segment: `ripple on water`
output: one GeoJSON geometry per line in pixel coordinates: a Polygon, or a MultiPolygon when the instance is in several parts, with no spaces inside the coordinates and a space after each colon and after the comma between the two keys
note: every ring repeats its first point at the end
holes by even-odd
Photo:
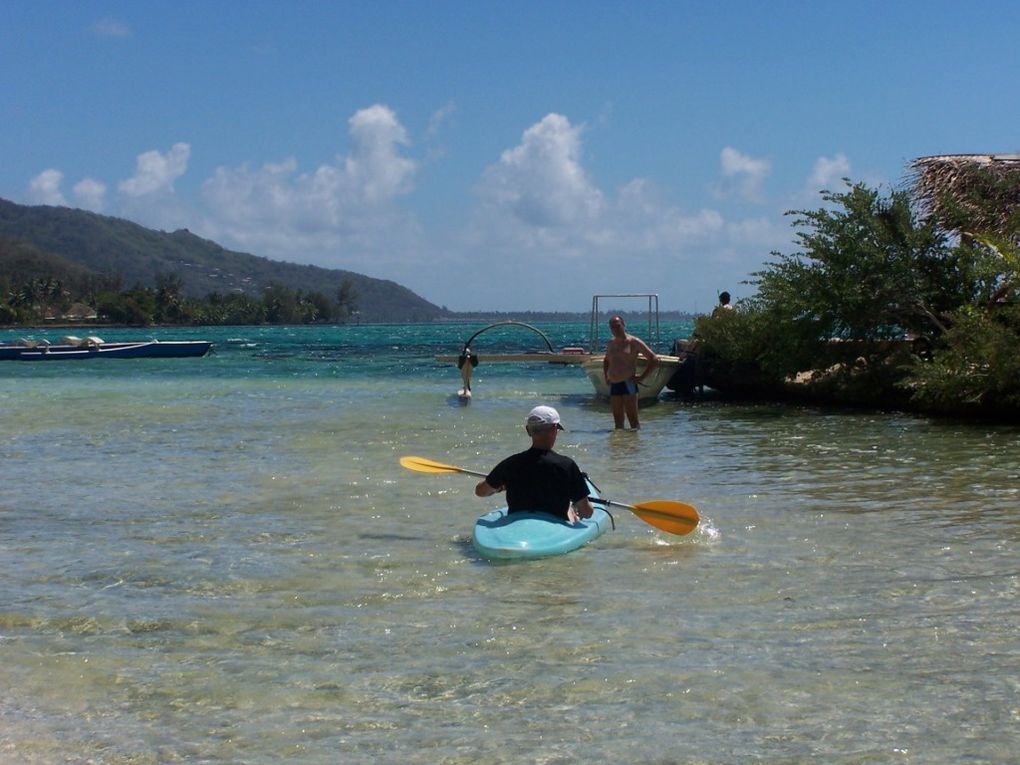
{"type": "Polygon", "coordinates": [[[11,370],[0,386],[6,409],[0,454],[8,480],[0,483],[1,750],[20,761],[171,762],[748,762],[1010,762],[1015,750],[1018,574],[1015,559],[1020,438],[1015,430],[941,424],[903,416],[664,401],[643,412],[641,433],[613,433],[608,405],[591,399],[575,369],[479,368],[471,406],[448,405],[456,371],[434,364],[431,351],[456,345],[462,328],[386,331],[376,329],[259,330],[257,341],[285,354],[268,358],[233,349],[192,366],[11,370]],[[569,428],[561,444],[614,500],[673,498],[696,504],[704,522],[689,538],[664,536],[627,511],[616,512],[617,528],[576,554],[522,565],[496,565],[479,559],[470,545],[470,523],[491,504],[473,497],[470,477],[416,475],[399,470],[397,457],[414,453],[481,471],[524,442],[521,415],[538,401],[557,405],[569,428]],[[409,350],[398,360],[381,356],[393,344],[409,350]],[[300,349],[315,331],[312,353],[300,349]]]}

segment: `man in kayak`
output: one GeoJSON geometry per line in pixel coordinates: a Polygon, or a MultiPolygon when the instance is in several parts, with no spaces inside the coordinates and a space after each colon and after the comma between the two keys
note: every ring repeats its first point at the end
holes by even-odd
{"type": "Polygon", "coordinates": [[[532,440],[532,448],[503,459],[475,488],[475,494],[482,498],[506,490],[508,512],[540,511],[564,518],[573,523],[592,516],[593,509],[588,499],[588,488],[583,474],[572,459],[553,451],[558,432],[563,429],[558,412],[553,407],[539,406],[531,410],[526,421],[526,430],[532,440]]]}
{"type": "Polygon", "coordinates": [[[617,315],[610,318],[609,327],[613,337],[608,341],[603,363],[604,378],[609,388],[615,428],[620,429],[624,428],[624,414],[632,429],[639,429],[638,406],[638,386],[649,374],[653,373],[659,363],[657,356],[646,343],[639,338],[626,332],[625,323],[621,316],[617,315]],[[637,375],[637,362],[639,353],[648,361],[642,374],[637,375]]]}

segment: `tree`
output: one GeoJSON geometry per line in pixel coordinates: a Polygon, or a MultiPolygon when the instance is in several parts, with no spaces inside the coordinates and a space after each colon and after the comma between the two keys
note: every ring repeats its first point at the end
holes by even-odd
{"type": "Polygon", "coordinates": [[[279,284],[274,283],[265,288],[263,292],[263,301],[267,322],[274,324],[298,324],[303,323],[303,314],[298,293],[294,290],[279,284]]]}
{"type": "Polygon", "coordinates": [[[336,316],[340,321],[345,321],[357,312],[358,308],[358,300],[357,291],[352,280],[348,278],[345,278],[338,289],[336,299],[337,305],[336,316]]]}
{"type": "Polygon", "coordinates": [[[765,269],[754,274],[758,290],[735,314],[699,321],[698,329],[718,367],[729,374],[737,369],[760,385],[779,385],[787,377],[804,370],[827,369],[837,365],[849,374],[849,364],[862,356],[872,371],[879,371],[881,357],[888,354],[888,341],[910,336],[944,332],[947,312],[957,305],[961,291],[970,291],[965,266],[937,226],[917,219],[908,193],[896,190],[885,195],[862,184],[846,182],[846,191],[821,193],[825,205],[815,210],[791,211],[800,250],[791,254],[775,253],[765,269]]]}
{"type": "MultiPolygon", "coordinates": [[[[945,218],[928,214],[909,191],[880,192],[848,181],[845,192],[823,192],[824,206],[816,210],[793,212],[800,250],[792,254],[773,253],[774,259],[756,277],[758,293],[724,316],[698,319],[695,333],[704,342],[703,359],[710,386],[739,390],[742,385],[759,393],[789,392],[795,375],[803,384],[794,388],[806,396],[821,393],[834,400],[967,413],[1011,412],[1020,417],[1020,274],[1020,216],[990,210],[968,218],[959,211],[974,209],[946,204],[940,209],[953,211],[957,233],[949,229],[945,218]],[[994,220],[994,231],[965,227],[994,220]],[[924,354],[914,354],[923,340],[924,354]]],[[[1013,198],[996,185],[997,193],[984,202],[992,206],[1013,198]]]]}
{"type": "Polygon", "coordinates": [[[309,310],[306,310],[306,317],[309,322],[331,322],[335,317],[336,306],[327,296],[322,293],[317,291],[312,291],[306,296],[305,301],[309,305],[309,310]]]}
{"type": "Polygon", "coordinates": [[[183,288],[182,281],[179,275],[171,273],[157,273],[156,278],[155,303],[156,303],[155,318],[158,323],[177,323],[181,321],[183,310],[183,288]]]}
{"type": "Polygon", "coordinates": [[[753,304],[768,308],[780,308],[793,319],[812,322],[820,339],[878,340],[899,337],[905,332],[924,334],[943,331],[946,312],[959,304],[960,296],[973,294],[972,274],[941,230],[931,222],[918,222],[908,192],[894,191],[884,197],[876,190],[847,181],[847,192],[823,192],[824,207],[811,211],[795,211],[794,226],[802,230],[796,236],[803,251],[790,255],[775,254],[778,258],[768,270],[758,273],[759,293],[753,304]]]}

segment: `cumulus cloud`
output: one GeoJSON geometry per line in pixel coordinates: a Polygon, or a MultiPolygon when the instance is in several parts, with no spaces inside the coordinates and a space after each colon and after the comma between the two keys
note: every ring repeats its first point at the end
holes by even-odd
{"type": "Polygon", "coordinates": [[[611,202],[606,217],[606,228],[614,232],[615,247],[625,251],[674,251],[686,249],[717,237],[723,231],[724,221],[720,212],[710,209],[703,209],[693,212],[687,212],[669,203],[652,183],[644,179],[635,179],[625,185],[611,202]]]}
{"type": "Polygon", "coordinates": [[[486,249],[533,253],[540,258],[584,258],[588,263],[618,261],[623,252],[630,259],[644,254],[683,251],[718,236],[724,229],[723,217],[715,210],[704,209],[688,213],[670,202],[656,185],[647,179],[635,178],[614,193],[605,193],[591,180],[582,163],[582,130],[560,115],[550,114],[524,132],[520,144],[503,151],[499,161],[485,170],[478,189],[484,205],[475,227],[475,246],[486,249]]]}
{"type": "Polygon", "coordinates": [[[345,243],[369,250],[372,231],[385,240],[399,215],[392,207],[393,200],[412,191],[417,163],[400,152],[410,144],[405,130],[392,110],[380,104],[358,111],[347,123],[352,148],[348,156],[338,156],[333,164],[322,165],[310,173],[298,173],[297,161],[292,158],[253,169],[247,165],[230,168],[220,166],[202,186],[202,196],[208,205],[210,234],[223,234],[251,249],[291,257],[301,248],[321,253],[345,243]]]}
{"type": "Polygon", "coordinates": [[[763,189],[765,180],[771,172],[771,162],[764,159],[756,159],[731,147],[725,147],[721,152],[720,158],[721,172],[724,180],[719,192],[724,196],[735,194],[748,201],[758,202],[764,198],[763,189]]]}
{"type": "Polygon", "coordinates": [[[107,187],[101,182],[91,178],[85,178],[73,186],[73,191],[75,198],[81,207],[95,212],[99,212],[103,209],[107,187]]]}
{"type": "Polygon", "coordinates": [[[130,178],[119,183],[118,188],[121,193],[130,197],[139,197],[160,192],[173,192],[173,182],[186,171],[191,147],[186,143],[177,143],[167,152],[163,154],[156,150],[147,151],[139,155],[136,160],[136,173],[130,178]]]}
{"type": "Polygon", "coordinates": [[[508,299],[521,306],[582,310],[589,295],[621,291],[655,293],[693,289],[713,295],[711,285],[695,284],[695,275],[726,252],[725,272],[737,280],[746,272],[738,260],[748,248],[741,229],[730,226],[723,212],[709,207],[687,210],[673,199],[671,191],[646,178],[633,178],[616,189],[600,189],[584,166],[584,131],[554,113],[525,130],[519,143],[502,151],[499,161],[485,169],[476,188],[481,200],[469,229],[443,256],[451,260],[450,268],[420,277],[437,295],[450,294],[449,273],[456,268],[471,274],[470,263],[485,262],[485,278],[472,281],[470,290],[456,294],[459,309],[506,305],[508,289],[516,294],[508,299]],[[532,279],[521,279],[526,274],[540,275],[532,279]]]}
{"type": "Polygon", "coordinates": [[[483,177],[480,194],[490,204],[505,208],[522,221],[532,226],[553,227],[570,225],[594,220],[604,208],[604,195],[590,181],[580,162],[582,128],[573,126],[565,116],[550,114],[525,131],[519,145],[503,152],[498,163],[489,167],[483,177]]]}
{"type": "Polygon", "coordinates": [[[720,154],[725,204],[687,208],[674,198],[675,190],[637,176],[615,189],[601,189],[584,166],[584,130],[553,113],[525,130],[519,142],[501,152],[499,161],[486,168],[476,186],[482,203],[476,210],[470,229],[444,255],[451,266],[422,275],[417,283],[429,287],[425,295],[443,296],[460,310],[508,305],[582,311],[587,295],[624,292],[661,294],[667,305],[691,307],[691,295],[714,305],[716,289],[735,289],[767,260],[771,251],[788,247],[791,241],[789,225],[780,214],[744,215],[745,201],[762,202],[773,163],[727,147],[720,154]],[[449,281],[454,268],[471,274],[471,262],[485,262],[485,279],[474,279],[467,291],[449,281]]]}
{"type": "Polygon", "coordinates": [[[353,146],[353,152],[344,159],[343,172],[330,173],[336,187],[353,194],[368,204],[377,204],[412,190],[411,180],[416,167],[416,162],[400,155],[399,147],[409,145],[405,128],[400,124],[392,110],[382,105],[376,105],[356,113],[349,121],[349,131],[353,146]]]}
{"type": "Polygon", "coordinates": [[[813,192],[824,190],[831,190],[843,177],[849,177],[851,170],[850,163],[847,157],[841,152],[832,157],[820,157],[815,161],[811,175],[808,181],[808,191],[813,192]]]}
{"type": "Polygon", "coordinates": [[[66,201],[60,189],[64,174],[58,170],[50,168],[44,171],[31,180],[28,194],[30,201],[34,204],[61,206],[66,205],[66,201]]]}
{"type": "MultiPolygon", "coordinates": [[[[429,299],[462,310],[493,308],[556,308],[582,311],[590,294],[616,292],[661,292],[671,306],[680,292],[711,295],[721,280],[730,287],[759,266],[770,250],[790,240],[787,225],[779,218],[740,218],[743,200],[761,196],[772,164],[727,146],[719,156],[731,206],[685,208],[672,197],[675,191],[640,176],[612,189],[601,189],[585,166],[584,136],[588,128],[553,112],[522,131],[519,141],[509,145],[480,172],[475,187],[479,204],[466,213],[466,226],[428,233],[399,202],[413,191],[421,165],[409,156],[410,139],[392,109],[378,104],[356,112],[346,123],[350,149],[326,162],[302,171],[296,159],[216,168],[202,184],[199,200],[175,193],[174,184],[189,168],[190,144],[179,142],[166,151],[152,150],[138,155],[134,175],[110,188],[92,177],[73,186],[74,203],[97,212],[104,209],[166,231],[183,225],[230,248],[279,259],[345,269],[396,280],[429,299]]],[[[29,194],[34,202],[64,205],[62,172],[50,168],[32,180],[29,194]]],[[[850,163],[841,155],[816,162],[813,183],[847,173],[850,163]]],[[[444,106],[424,134],[429,141],[451,112],[444,106]]]]}

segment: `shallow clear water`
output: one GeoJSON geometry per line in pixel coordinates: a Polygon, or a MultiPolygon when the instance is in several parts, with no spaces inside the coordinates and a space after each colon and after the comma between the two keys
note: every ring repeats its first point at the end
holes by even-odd
{"type": "MultiPolygon", "coordinates": [[[[475,327],[374,326],[370,327],[162,330],[160,337],[204,337],[220,341],[215,355],[202,359],[2,364],[0,376],[0,761],[32,763],[638,762],[671,763],[906,763],[1013,762],[1020,742],[1020,558],[1020,430],[901,416],[664,400],[642,411],[642,432],[612,432],[608,405],[594,400],[583,372],[544,364],[480,365],[474,376],[475,400],[464,406],[452,395],[461,382],[456,368],[433,361],[434,353],[455,353],[475,327]],[[557,447],[576,459],[609,498],[630,502],[659,497],[690,501],[702,511],[703,525],[688,538],[667,537],[624,510],[614,510],[617,528],[575,554],[523,564],[492,564],[476,557],[469,542],[473,519],[496,503],[475,498],[469,476],[410,474],[396,460],[410,453],[481,471],[525,443],[522,418],[536,402],[556,405],[568,427],[557,447]]],[[[579,344],[586,326],[544,325],[556,346],[579,344]]],[[[498,329],[488,344],[521,351],[537,339],[498,329]]]]}

